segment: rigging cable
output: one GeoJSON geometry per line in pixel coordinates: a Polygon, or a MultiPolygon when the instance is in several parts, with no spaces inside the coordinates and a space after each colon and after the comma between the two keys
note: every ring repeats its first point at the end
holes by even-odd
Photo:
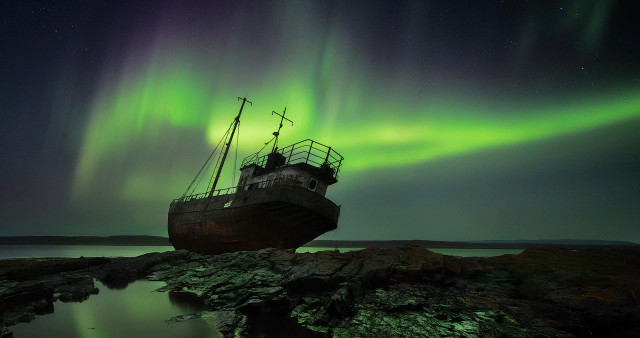
{"type": "Polygon", "coordinates": [[[189,192],[189,191],[205,168],[206,167],[208,167],[207,164],[211,165],[210,164],[211,159],[217,150],[218,146],[218,144],[213,150],[205,162],[199,170],[196,175],[188,186],[184,193],[183,193],[182,197],[186,197],[189,192]]]}
{"type": "Polygon", "coordinates": [[[214,161],[211,161],[213,156],[216,152],[218,148],[219,148],[222,141],[222,139],[214,148],[213,150],[207,159],[194,178],[185,191],[182,197],[184,197],[188,195],[192,195],[195,190],[199,185],[201,181],[201,180],[204,175],[201,175],[203,171],[206,172],[213,162],[214,161]],[[191,190],[191,192],[188,191],[191,190]],[[195,182],[195,187],[194,185],[195,182]]]}
{"type": "Polygon", "coordinates": [[[257,157],[257,155],[269,144],[275,139],[275,136],[273,137],[266,143],[264,145],[256,154],[256,159],[257,157]]]}
{"type": "MultiPolygon", "coordinates": [[[[222,170],[219,167],[222,158],[219,153],[217,160],[216,166],[214,168],[207,187],[206,191],[210,190],[213,184],[213,180],[217,169],[218,170],[222,170]]],[[[236,121],[232,122],[227,131],[223,137],[224,142],[222,143],[225,143],[229,136],[232,127],[235,122],[236,121]]]]}
{"type": "MultiPolygon", "coordinates": [[[[223,137],[214,148],[214,149],[207,160],[200,169],[188,187],[183,196],[183,197],[192,195],[200,184],[202,180],[202,178],[206,175],[202,174],[208,172],[211,165],[214,161],[212,160],[213,156],[220,147],[225,138],[229,131],[228,129],[223,137]]],[[[219,152],[218,157],[219,159],[219,152]]]]}
{"type": "MultiPolygon", "coordinates": [[[[209,169],[214,162],[214,159],[216,162],[220,155],[220,152],[218,152],[216,157],[211,161],[207,164],[207,168],[204,170],[203,174],[198,177],[198,182],[197,180],[196,186],[193,187],[191,194],[193,194],[200,185],[200,182],[201,184],[203,178],[206,176],[206,172],[210,171],[209,170],[209,169]]],[[[220,146],[224,140],[224,139],[225,138],[221,139],[215,149],[220,148],[220,146]]]]}

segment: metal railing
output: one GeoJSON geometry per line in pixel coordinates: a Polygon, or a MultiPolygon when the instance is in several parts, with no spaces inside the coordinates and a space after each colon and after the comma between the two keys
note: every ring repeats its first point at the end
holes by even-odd
{"type": "MultiPolygon", "coordinates": [[[[304,140],[277,150],[277,152],[285,157],[285,164],[293,164],[304,163],[319,167],[328,168],[332,172],[332,176],[337,179],[338,174],[343,157],[330,147],[310,139],[304,140]]],[[[258,152],[243,159],[241,167],[244,167],[253,164],[261,167],[265,167],[268,158],[268,154],[260,156],[258,152]]]]}
{"type": "MultiPolygon", "coordinates": [[[[185,196],[172,200],[171,204],[174,205],[173,204],[181,202],[188,202],[188,201],[200,199],[205,198],[209,196],[209,192],[204,192],[202,193],[185,196]]],[[[230,194],[235,194],[237,190],[238,187],[228,187],[230,188],[225,188],[214,190],[212,197],[230,194]]]]}
{"type": "MultiPolygon", "coordinates": [[[[267,180],[256,182],[251,183],[228,188],[218,189],[213,192],[212,197],[228,195],[232,195],[240,191],[260,189],[266,188],[270,187],[274,185],[283,185],[292,182],[286,178],[274,178],[267,180]]],[[[171,206],[176,203],[187,202],[194,200],[200,200],[198,199],[208,198],[209,194],[207,191],[203,193],[195,194],[175,199],[171,202],[171,206]]]]}

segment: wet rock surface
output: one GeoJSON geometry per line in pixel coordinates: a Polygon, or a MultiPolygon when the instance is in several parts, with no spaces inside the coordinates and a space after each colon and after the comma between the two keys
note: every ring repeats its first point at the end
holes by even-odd
{"type": "Polygon", "coordinates": [[[640,336],[640,248],[586,249],[541,248],[529,249],[520,254],[488,258],[463,258],[440,255],[419,247],[406,246],[401,248],[370,249],[340,253],[336,251],[297,254],[292,251],[269,249],[209,256],[180,251],[148,254],[132,258],[59,260],[41,264],[5,264],[0,270],[0,334],[9,335],[6,328],[21,321],[30,321],[35,315],[52,311],[53,301],[81,301],[96,293],[94,278],[113,288],[121,288],[138,279],[163,281],[167,284],[158,291],[167,292],[172,299],[199,303],[191,314],[165,319],[171,323],[201,318],[213,324],[226,336],[276,335],[301,336],[575,336],[640,336]]]}

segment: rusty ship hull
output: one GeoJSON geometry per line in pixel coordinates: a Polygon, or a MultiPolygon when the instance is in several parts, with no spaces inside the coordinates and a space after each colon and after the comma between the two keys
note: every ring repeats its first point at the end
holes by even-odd
{"type": "Polygon", "coordinates": [[[256,250],[270,247],[284,249],[297,248],[324,233],[336,229],[340,212],[340,208],[331,201],[316,193],[300,187],[284,186],[274,186],[255,190],[240,190],[235,193],[172,203],[168,215],[168,229],[170,241],[175,248],[206,254],[218,254],[228,252],[247,250],[256,250]]]}
{"type": "Polygon", "coordinates": [[[278,137],[284,121],[293,122],[285,117],[286,107],[281,115],[273,111],[280,119],[278,130],[272,133],[273,137],[265,146],[273,142],[271,153],[260,155],[263,148],[242,160],[240,179],[235,187],[215,190],[246,103],[253,104],[245,98],[237,97],[242,102],[239,112],[220,142],[225,147],[214,160],[215,148],[181,197],[171,202],[168,215],[168,230],[169,240],[175,248],[206,254],[217,254],[236,251],[253,250],[272,247],[282,249],[296,248],[329,231],[336,229],[341,208],[325,197],[328,186],[337,183],[337,177],[343,158],[331,147],[310,139],[304,140],[282,148],[278,148],[278,137]],[[206,192],[193,195],[212,163],[216,163],[206,192]]]}

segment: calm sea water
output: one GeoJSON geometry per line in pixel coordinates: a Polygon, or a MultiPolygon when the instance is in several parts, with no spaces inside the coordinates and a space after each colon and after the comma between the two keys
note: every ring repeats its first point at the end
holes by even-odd
{"type": "Polygon", "coordinates": [[[68,258],[89,257],[133,257],[152,252],[164,252],[174,250],[172,246],[112,246],[90,245],[0,245],[0,259],[7,258],[22,258],[45,257],[63,257],[68,258]]]}
{"type": "MultiPolygon", "coordinates": [[[[68,245],[0,245],[0,259],[13,258],[56,257],[65,257],[69,258],[86,257],[133,257],[152,252],[161,252],[172,251],[174,247],[168,246],[100,246],[68,245]]],[[[524,250],[518,249],[450,249],[432,248],[431,251],[447,255],[466,257],[489,257],[507,254],[518,254],[524,250]]],[[[315,252],[327,250],[338,250],[342,252],[358,250],[362,250],[362,248],[339,248],[317,247],[303,247],[297,249],[296,252],[315,252]]]]}

